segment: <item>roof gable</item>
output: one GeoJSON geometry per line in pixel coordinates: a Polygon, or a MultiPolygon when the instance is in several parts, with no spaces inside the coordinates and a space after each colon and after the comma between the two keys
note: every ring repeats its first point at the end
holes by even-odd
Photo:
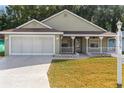
{"type": "Polygon", "coordinates": [[[63,30],[66,31],[108,31],[100,27],[85,19],[69,11],[65,9],[65,10],[62,11],[46,19],[42,21],[41,22],[50,26],[55,29],[63,31],[63,30]]]}
{"type": "Polygon", "coordinates": [[[38,21],[34,19],[25,23],[20,26],[16,27],[19,28],[50,28],[51,30],[51,27],[46,25],[41,22],[38,21]]]}

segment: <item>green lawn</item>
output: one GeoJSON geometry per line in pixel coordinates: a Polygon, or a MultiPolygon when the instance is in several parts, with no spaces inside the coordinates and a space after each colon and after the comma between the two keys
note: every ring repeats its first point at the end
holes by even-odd
{"type": "MultiPolygon", "coordinates": [[[[51,65],[48,72],[48,76],[50,84],[50,87],[65,88],[78,88],[82,87],[87,88],[110,88],[117,87],[116,85],[116,81],[117,75],[116,77],[117,69],[116,59],[111,57],[106,57],[102,58],[98,57],[100,58],[91,58],[76,60],[54,60],[51,65]]],[[[123,71],[124,73],[124,68],[123,71]]],[[[124,75],[123,78],[124,80],[124,75]]],[[[124,82],[123,83],[124,85],[124,82]]]]}

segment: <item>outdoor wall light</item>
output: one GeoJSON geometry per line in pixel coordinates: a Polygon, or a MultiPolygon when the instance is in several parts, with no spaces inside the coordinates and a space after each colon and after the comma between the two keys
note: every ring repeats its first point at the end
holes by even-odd
{"type": "Polygon", "coordinates": [[[59,37],[56,37],[56,40],[59,40],[59,37]]]}

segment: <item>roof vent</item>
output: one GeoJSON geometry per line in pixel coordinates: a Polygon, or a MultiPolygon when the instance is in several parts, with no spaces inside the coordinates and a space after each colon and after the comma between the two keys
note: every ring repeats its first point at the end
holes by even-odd
{"type": "Polygon", "coordinates": [[[64,17],[67,17],[67,15],[68,14],[64,13],[64,17]]]}

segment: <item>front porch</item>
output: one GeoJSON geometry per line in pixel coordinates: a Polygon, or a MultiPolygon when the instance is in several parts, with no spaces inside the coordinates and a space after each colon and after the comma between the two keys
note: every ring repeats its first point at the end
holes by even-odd
{"type": "Polygon", "coordinates": [[[115,43],[116,39],[115,41],[115,36],[63,36],[62,38],[61,36],[60,45],[60,54],[75,54],[77,53],[86,54],[90,55],[88,54],[100,54],[105,53],[107,54],[116,53],[116,48],[115,44],[116,45],[115,43]]]}

